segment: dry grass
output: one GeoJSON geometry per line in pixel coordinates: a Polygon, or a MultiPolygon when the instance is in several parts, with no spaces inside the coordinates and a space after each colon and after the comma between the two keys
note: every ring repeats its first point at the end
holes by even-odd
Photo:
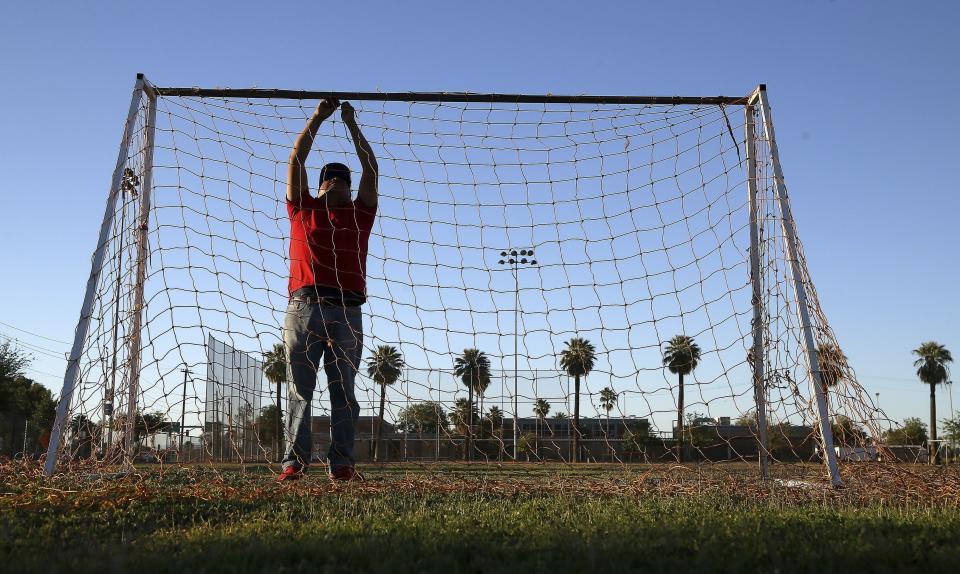
{"type": "Polygon", "coordinates": [[[925,508],[960,508],[960,466],[940,466],[855,463],[842,466],[843,489],[831,489],[820,464],[775,465],[771,470],[771,480],[761,480],[755,467],[740,463],[699,465],[519,464],[458,463],[373,465],[363,468],[367,481],[347,485],[330,483],[320,467],[293,485],[278,485],[272,480],[277,468],[263,465],[140,466],[137,471],[122,478],[110,476],[111,470],[80,465],[50,479],[43,477],[39,465],[9,463],[0,467],[1,506],[53,504],[61,500],[83,505],[99,499],[115,504],[129,496],[142,500],[157,496],[206,499],[224,497],[252,500],[273,498],[292,488],[304,495],[316,495],[348,489],[355,494],[481,494],[491,496],[554,495],[617,497],[627,496],[698,497],[720,496],[761,503],[858,507],[878,505],[925,508]]]}
{"type": "Polygon", "coordinates": [[[123,478],[102,478],[103,469],[83,465],[47,480],[37,467],[20,463],[0,465],[0,563],[10,572],[261,572],[519,572],[632,571],[657,572],[845,572],[956,571],[956,545],[960,535],[960,468],[853,464],[844,467],[845,489],[831,490],[819,465],[776,465],[773,480],[761,481],[750,464],[684,465],[393,464],[366,468],[366,483],[332,484],[318,471],[291,485],[274,483],[276,468],[253,466],[144,467],[123,478]]]}

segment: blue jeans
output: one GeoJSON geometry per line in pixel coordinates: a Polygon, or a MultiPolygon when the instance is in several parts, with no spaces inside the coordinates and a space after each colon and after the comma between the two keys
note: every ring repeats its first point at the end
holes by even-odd
{"type": "Polygon", "coordinates": [[[282,467],[305,468],[311,461],[313,445],[311,430],[311,403],[316,386],[319,367],[322,363],[327,378],[331,405],[331,443],[327,458],[332,470],[354,464],[353,453],[355,429],[359,414],[359,406],[354,393],[355,379],[362,355],[362,312],[360,306],[336,307],[291,300],[288,306],[284,328],[284,340],[288,362],[288,405],[286,419],[286,450],[282,467]]]}

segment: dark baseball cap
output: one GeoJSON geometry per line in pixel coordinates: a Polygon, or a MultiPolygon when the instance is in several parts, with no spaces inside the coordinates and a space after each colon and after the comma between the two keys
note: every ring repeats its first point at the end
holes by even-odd
{"type": "Polygon", "coordinates": [[[320,178],[321,182],[326,181],[335,177],[344,180],[349,184],[351,183],[351,173],[349,168],[345,165],[341,163],[328,163],[321,169],[320,178]]]}

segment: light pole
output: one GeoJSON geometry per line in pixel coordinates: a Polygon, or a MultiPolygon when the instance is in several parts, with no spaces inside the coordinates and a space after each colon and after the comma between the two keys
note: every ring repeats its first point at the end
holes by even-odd
{"type": "Polygon", "coordinates": [[[180,456],[183,457],[184,436],[185,414],[185,406],[187,387],[188,378],[192,373],[185,363],[183,370],[182,368],[181,371],[184,375],[183,386],[182,399],[181,414],[179,445],[180,456]]]}
{"type": "MultiPolygon", "coordinates": [[[[949,394],[950,408],[950,419],[956,416],[953,405],[952,394],[952,380],[948,380],[946,383],[948,390],[949,394]]],[[[951,450],[947,451],[947,464],[949,464],[950,460],[952,454],[955,460],[956,453],[955,449],[956,443],[951,440],[950,447],[951,450]]]]}
{"type": "Polygon", "coordinates": [[[946,383],[948,390],[949,394],[950,408],[950,413],[951,419],[954,415],[955,417],[952,397],[952,380],[948,380],[946,383]]]}
{"type": "Polygon", "coordinates": [[[514,365],[515,369],[513,401],[513,457],[516,462],[518,455],[518,358],[518,320],[520,307],[519,302],[519,267],[524,266],[533,267],[537,265],[537,261],[533,259],[534,253],[533,249],[511,249],[507,251],[501,251],[499,264],[510,267],[513,273],[515,281],[515,321],[514,336],[515,342],[514,365]]]}

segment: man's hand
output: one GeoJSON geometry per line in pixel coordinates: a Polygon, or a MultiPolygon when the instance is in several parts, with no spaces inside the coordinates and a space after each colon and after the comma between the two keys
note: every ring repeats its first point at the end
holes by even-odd
{"type": "Polygon", "coordinates": [[[355,125],[355,110],[352,105],[348,102],[344,102],[341,106],[341,114],[343,122],[348,125],[355,125]]]}
{"type": "Polygon", "coordinates": [[[340,106],[340,102],[335,99],[322,99],[319,103],[314,113],[315,116],[322,120],[324,120],[331,116],[338,106],[340,106]]]}
{"type": "Polygon", "coordinates": [[[299,202],[303,196],[310,194],[307,182],[306,160],[321,123],[334,113],[340,102],[333,98],[321,100],[295,142],[288,161],[288,175],[287,200],[291,202],[299,202]]]}
{"type": "Polygon", "coordinates": [[[378,199],[377,183],[378,173],[377,163],[370,145],[362,133],[360,128],[356,122],[355,110],[349,102],[343,102],[341,108],[342,120],[353,138],[357,154],[362,167],[362,173],[358,189],[358,198],[368,207],[376,209],[378,199]]]}

